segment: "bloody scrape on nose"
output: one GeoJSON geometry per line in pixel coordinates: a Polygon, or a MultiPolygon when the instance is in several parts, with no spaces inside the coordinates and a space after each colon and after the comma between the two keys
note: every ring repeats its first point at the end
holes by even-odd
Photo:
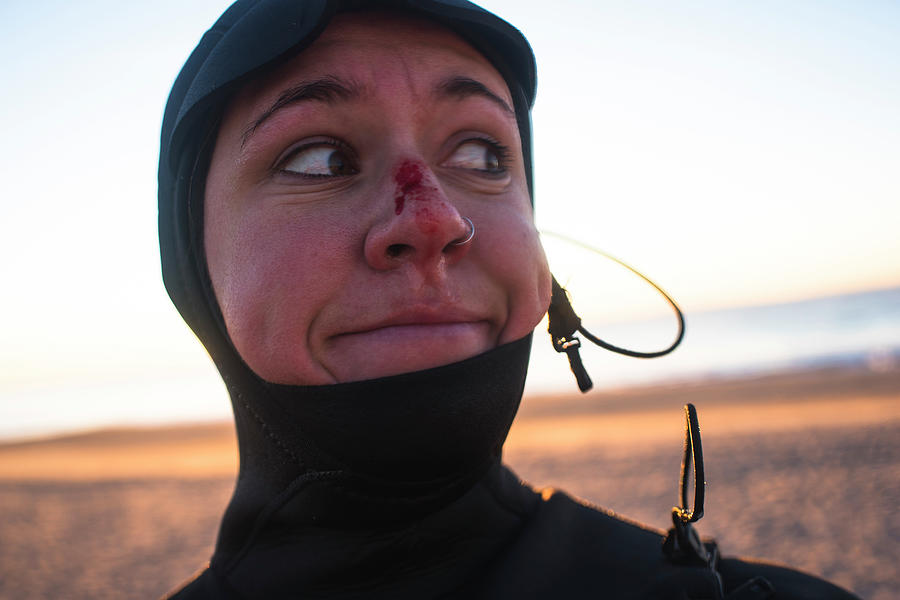
{"type": "Polygon", "coordinates": [[[456,260],[467,252],[467,246],[453,243],[466,238],[471,227],[448,200],[432,171],[422,162],[407,159],[400,162],[392,172],[393,185],[392,212],[391,218],[375,225],[366,240],[366,259],[374,267],[380,269],[395,268],[405,262],[411,262],[421,268],[426,268],[443,260],[456,260]]]}

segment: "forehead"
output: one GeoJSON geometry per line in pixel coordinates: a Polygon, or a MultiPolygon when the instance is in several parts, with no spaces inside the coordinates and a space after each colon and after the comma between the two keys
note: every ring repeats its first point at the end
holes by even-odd
{"type": "Polygon", "coordinates": [[[460,75],[476,79],[512,107],[511,96],[503,78],[484,56],[457,34],[443,26],[430,20],[400,13],[373,11],[337,15],[314,43],[292,58],[244,85],[229,104],[228,113],[259,110],[270,103],[286,89],[300,81],[332,76],[349,81],[368,91],[391,91],[392,87],[403,85],[415,95],[426,92],[429,83],[460,75]]]}

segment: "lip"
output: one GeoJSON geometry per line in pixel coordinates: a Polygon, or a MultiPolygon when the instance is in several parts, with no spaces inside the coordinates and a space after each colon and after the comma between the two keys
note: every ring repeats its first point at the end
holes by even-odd
{"type": "Polygon", "coordinates": [[[496,345],[495,323],[483,310],[476,312],[454,308],[420,307],[407,307],[389,314],[366,318],[364,313],[358,321],[349,320],[340,332],[325,339],[319,354],[323,363],[338,381],[350,381],[374,378],[427,369],[456,362],[487,351],[496,345]]]}
{"type": "Polygon", "coordinates": [[[469,325],[483,325],[488,324],[488,320],[485,316],[466,310],[451,307],[449,308],[418,308],[406,309],[391,315],[386,318],[352,327],[351,329],[340,333],[336,337],[359,334],[373,333],[381,330],[411,328],[440,328],[444,326],[469,325]]]}

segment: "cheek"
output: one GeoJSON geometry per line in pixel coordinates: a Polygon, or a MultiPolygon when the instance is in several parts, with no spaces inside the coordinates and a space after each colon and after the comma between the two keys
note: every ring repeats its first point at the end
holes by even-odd
{"type": "Polygon", "coordinates": [[[549,306],[551,291],[551,279],[546,257],[529,214],[506,218],[494,223],[502,234],[491,237],[491,244],[484,249],[491,258],[491,268],[507,297],[508,317],[500,337],[499,343],[511,342],[527,335],[540,321],[549,306]]]}
{"type": "Polygon", "coordinates": [[[513,299],[513,304],[519,303],[526,319],[534,326],[540,321],[549,306],[551,290],[551,278],[547,260],[536,231],[530,230],[520,236],[518,245],[519,251],[515,253],[515,265],[510,265],[510,269],[521,274],[516,283],[516,288],[519,293],[518,297],[513,299]]]}
{"type": "Polygon", "coordinates": [[[275,381],[307,371],[312,360],[309,344],[309,331],[318,313],[341,286],[348,272],[347,252],[339,246],[345,237],[323,234],[322,229],[288,224],[291,220],[250,214],[242,218],[222,247],[217,248],[218,260],[210,256],[210,273],[232,342],[245,361],[263,378],[275,381]]]}

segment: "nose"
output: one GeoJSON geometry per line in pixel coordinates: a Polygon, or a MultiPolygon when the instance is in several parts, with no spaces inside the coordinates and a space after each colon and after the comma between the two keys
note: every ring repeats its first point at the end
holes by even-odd
{"type": "Polygon", "coordinates": [[[424,272],[438,267],[443,264],[452,264],[467,254],[472,244],[470,233],[474,231],[471,222],[463,217],[448,199],[433,172],[422,162],[407,160],[400,163],[392,172],[392,184],[393,194],[384,212],[386,217],[373,225],[367,235],[365,243],[365,254],[368,264],[378,270],[391,270],[409,264],[424,272]]]}

